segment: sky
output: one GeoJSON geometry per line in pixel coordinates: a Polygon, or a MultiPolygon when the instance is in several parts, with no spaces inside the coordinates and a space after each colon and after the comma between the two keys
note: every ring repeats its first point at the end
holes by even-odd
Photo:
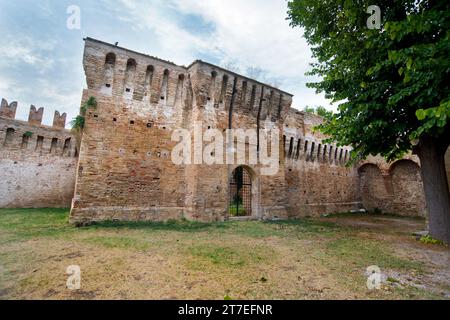
{"type": "Polygon", "coordinates": [[[18,101],[17,119],[27,120],[30,104],[45,108],[43,124],[51,125],[55,109],[68,114],[68,122],[78,114],[82,91],[86,86],[82,62],[84,44],[83,38],[90,37],[111,43],[119,42],[119,46],[172,61],[180,65],[187,65],[198,59],[232,69],[244,75],[255,75],[248,70],[258,70],[258,80],[271,84],[276,84],[280,89],[294,94],[293,107],[301,109],[305,106],[315,106],[322,105],[330,109],[334,109],[322,94],[316,94],[314,89],[307,88],[305,83],[317,80],[305,75],[313,61],[310,50],[300,28],[291,28],[287,19],[287,2],[282,0],[80,0],[0,0],[0,32],[3,41],[0,47],[0,98],[4,98],[9,102],[18,101]],[[67,12],[70,6],[77,6],[80,10],[80,29],[67,28],[67,20],[71,18],[73,11],[67,12]]]}

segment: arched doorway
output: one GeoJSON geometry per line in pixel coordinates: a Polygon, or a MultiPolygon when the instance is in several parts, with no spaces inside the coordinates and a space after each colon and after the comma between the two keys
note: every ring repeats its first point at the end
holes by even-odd
{"type": "Polygon", "coordinates": [[[392,165],[390,169],[390,174],[392,183],[393,199],[392,207],[391,211],[397,214],[408,216],[425,216],[425,202],[423,184],[419,165],[411,160],[399,160],[392,165]]]}
{"type": "Polygon", "coordinates": [[[362,203],[364,208],[369,211],[388,211],[391,200],[390,196],[386,187],[385,181],[383,177],[382,173],[378,166],[374,164],[369,163],[365,164],[358,169],[359,177],[359,190],[362,203]]]}
{"type": "Polygon", "coordinates": [[[250,172],[244,167],[241,166],[236,168],[233,172],[231,176],[230,183],[230,195],[229,214],[231,217],[252,216],[252,182],[250,172]]]}

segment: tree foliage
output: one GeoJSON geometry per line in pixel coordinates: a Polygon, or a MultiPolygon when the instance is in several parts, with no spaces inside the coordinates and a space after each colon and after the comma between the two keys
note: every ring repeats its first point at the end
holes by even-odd
{"type": "Polygon", "coordinates": [[[77,131],[82,131],[83,128],[84,130],[85,122],[85,117],[88,110],[89,109],[94,109],[94,111],[97,107],[97,101],[95,97],[91,96],[90,98],[83,103],[80,109],[80,115],[79,115],[70,122],[70,124],[72,128],[72,130],[77,131]]]}
{"type": "Polygon", "coordinates": [[[374,3],[366,0],[293,0],[288,3],[288,13],[291,25],[303,27],[305,37],[312,48],[313,55],[317,60],[308,74],[318,76],[323,80],[307,85],[320,92],[324,92],[327,98],[340,103],[338,110],[320,129],[341,145],[353,145],[353,158],[364,158],[370,154],[380,154],[391,160],[401,157],[420,139],[428,137],[444,140],[448,146],[450,109],[450,40],[450,2],[446,0],[401,0],[397,1],[381,0],[376,1],[382,12],[382,30],[369,29],[366,22],[369,16],[366,12],[368,6],[374,3]]]}
{"type": "Polygon", "coordinates": [[[326,120],[331,120],[333,116],[333,111],[327,110],[325,107],[321,106],[313,107],[309,106],[305,106],[303,110],[306,113],[314,114],[319,116],[325,119],[326,120]]]}

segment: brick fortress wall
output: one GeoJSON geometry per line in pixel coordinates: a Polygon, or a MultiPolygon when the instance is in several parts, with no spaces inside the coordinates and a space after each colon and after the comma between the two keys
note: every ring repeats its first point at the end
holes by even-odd
{"type": "Polygon", "coordinates": [[[75,174],[77,162],[76,138],[70,131],[65,129],[66,115],[55,111],[53,127],[41,125],[44,109],[31,106],[28,121],[15,120],[17,102],[9,103],[3,99],[1,103],[0,114],[0,208],[22,208],[69,207],[73,196],[75,181],[75,174]]]}
{"type": "Polygon", "coordinates": [[[422,187],[420,177],[417,173],[417,161],[388,164],[393,169],[378,173],[380,166],[388,165],[378,159],[350,167],[345,165],[352,149],[323,143],[324,136],[312,129],[323,120],[318,117],[291,109],[292,95],[281,90],[202,61],[197,61],[186,67],[89,38],[85,40],[84,67],[88,86],[83,95],[83,102],[93,95],[98,101],[97,109],[88,111],[81,147],[75,195],[71,215],[71,222],[86,222],[98,220],[162,220],[184,218],[206,221],[227,220],[230,201],[230,178],[236,166],[223,164],[206,165],[202,164],[176,165],[172,163],[171,152],[176,143],[171,141],[173,131],[181,128],[192,130],[195,122],[201,122],[204,130],[211,128],[224,132],[227,128],[280,130],[280,168],[277,174],[270,176],[260,175],[261,165],[246,165],[251,178],[251,202],[252,216],[256,218],[296,217],[348,211],[365,207],[371,211],[377,208],[409,215],[422,215],[424,207],[420,192],[422,187]]]}

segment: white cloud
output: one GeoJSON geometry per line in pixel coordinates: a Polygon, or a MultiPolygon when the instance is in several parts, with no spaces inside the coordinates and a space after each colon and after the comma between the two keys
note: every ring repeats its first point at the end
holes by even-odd
{"type": "MultiPolygon", "coordinates": [[[[148,39],[154,49],[157,45],[158,54],[165,54],[160,58],[171,60],[179,64],[189,65],[196,57],[196,52],[204,50],[208,50],[208,42],[200,37],[190,33],[177,25],[177,22],[172,19],[168,16],[172,7],[170,1],[155,0],[150,2],[141,0],[137,1],[129,0],[119,0],[125,10],[117,6],[117,2],[112,1],[111,4],[115,3],[116,10],[119,20],[132,24],[134,31],[144,33],[149,29],[153,31],[157,38],[148,39]]],[[[152,51],[148,54],[155,54],[152,51]]]]}
{"type": "Polygon", "coordinates": [[[4,76],[0,76],[0,92],[8,92],[13,86],[13,84],[10,79],[9,79],[4,76]]]}
{"type": "Polygon", "coordinates": [[[188,64],[198,57],[199,52],[214,56],[224,64],[231,62],[241,70],[245,70],[250,67],[257,67],[263,69],[267,79],[276,79],[281,82],[281,88],[294,94],[294,106],[315,105],[323,105],[328,106],[329,102],[321,95],[316,95],[313,89],[307,89],[305,83],[312,80],[306,78],[304,74],[309,68],[309,64],[312,60],[310,50],[299,28],[291,28],[287,19],[287,3],[274,0],[212,0],[204,1],[192,0],[144,1],[120,0],[125,10],[117,9],[118,14],[121,18],[134,25],[138,32],[144,32],[148,28],[157,35],[157,55],[162,54],[161,58],[169,59],[181,64],[188,64]],[[174,9],[183,15],[194,15],[202,18],[205,22],[214,25],[214,30],[212,34],[196,34],[183,29],[176,20],[170,17],[170,9],[174,9]]]}
{"type": "Polygon", "coordinates": [[[56,42],[48,40],[47,42],[35,40],[29,37],[24,37],[20,38],[14,37],[6,37],[4,42],[8,44],[0,47],[0,65],[8,65],[24,63],[32,66],[38,68],[40,72],[44,72],[53,66],[54,60],[49,57],[48,53],[55,49],[56,42]]]}
{"type": "Polygon", "coordinates": [[[203,1],[187,0],[173,0],[182,12],[199,15],[208,21],[216,25],[217,30],[211,43],[211,47],[216,47],[224,53],[225,57],[232,57],[239,60],[243,66],[251,66],[255,65],[272,73],[286,77],[297,77],[300,73],[302,76],[307,69],[310,53],[308,46],[302,36],[300,29],[291,29],[287,20],[287,7],[285,3],[278,1],[249,0],[245,1],[235,0],[224,1],[216,0],[203,1]]]}
{"type": "Polygon", "coordinates": [[[0,76],[0,98],[4,98],[10,103],[14,101],[18,101],[18,106],[16,114],[16,118],[22,120],[27,120],[29,112],[30,105],[34,105],[38,107],[44,107],[44,111],[43,124],[51,125],[53,120],[54,112],[56,109],[61,113],[67,113],[67,125],[75,117],[78,112],[81,99],[81,92],[68,90],[66,93],[61,91],[61,89],[45,79],[41,79],[34,82],[32,86],[20,86],[13,80],[4,76],[0,76]]]}

